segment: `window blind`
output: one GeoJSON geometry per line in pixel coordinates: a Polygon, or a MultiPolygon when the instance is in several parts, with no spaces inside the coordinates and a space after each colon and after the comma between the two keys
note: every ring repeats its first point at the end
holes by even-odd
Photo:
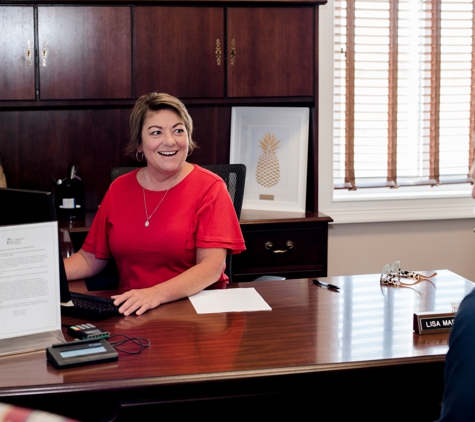
{"type": "Polygon", "coordinates": [[[334,188],[352,190],[375,187],[387,187],[391,188],[408,186],[471,183],[470,170],[473,160],[475,123],[474,118],[475,105],[474,0],[335,0],[334,65],[334,119],[333,170],[334,188]]]}

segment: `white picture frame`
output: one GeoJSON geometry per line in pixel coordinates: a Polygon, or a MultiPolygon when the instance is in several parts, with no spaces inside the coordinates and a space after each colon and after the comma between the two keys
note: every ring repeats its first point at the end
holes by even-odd
{"type": "Polygon", "coordinates": [[[246,179],[243,206],[243,210],[258,210],[279,211],[305,213],[309,124],[310,108],[294,107],[233,107],[231,123],[230,163],[238,163],[246,165],[246,179]]]}

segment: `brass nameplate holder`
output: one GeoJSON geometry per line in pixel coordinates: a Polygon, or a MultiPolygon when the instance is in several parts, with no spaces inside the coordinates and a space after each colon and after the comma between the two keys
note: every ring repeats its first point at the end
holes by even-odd
{"type": "Polygon", "coordinates": [[[260,194],[259,196],[259,200],[274,200],[274,195],[266,194],[260,194]]]}
{"type": "Polygon", "coordinates": [[[419,335],[442,333],[449,333],[453,325],[456,312],[446,313],[424,312],[420,312],[418,313],[414,313],[414,323],[413,328],[415,332],[419,335]]]}

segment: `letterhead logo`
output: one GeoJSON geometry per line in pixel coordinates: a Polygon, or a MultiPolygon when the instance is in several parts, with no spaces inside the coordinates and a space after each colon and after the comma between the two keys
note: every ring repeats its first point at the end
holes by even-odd
{"type": "Polygon", "coordinates": [[[21,245],[24,238],[7,238],[6,242],[8,246],[13,245],[21,245]]]}

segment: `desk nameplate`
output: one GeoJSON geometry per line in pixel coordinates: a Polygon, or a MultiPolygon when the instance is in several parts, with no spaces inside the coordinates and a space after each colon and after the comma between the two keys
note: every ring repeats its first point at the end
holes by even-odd
{"type": "Polygon", "coordinates": [[[426,312],[421,312],[417,313],[414,313],[414,323],[413,328],[415,332],[419,335],[442,333],[446,333],[450,332],[454,322],[455,314],[454,312],[448,313],[426,312]]]}

